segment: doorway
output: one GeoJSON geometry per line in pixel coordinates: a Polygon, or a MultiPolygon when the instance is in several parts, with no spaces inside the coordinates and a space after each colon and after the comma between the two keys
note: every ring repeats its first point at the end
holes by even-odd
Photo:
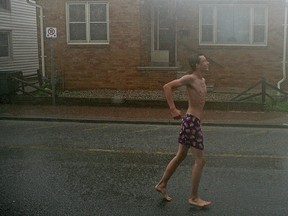
{"type": "Polygon", "coordinates": [[[158,1],[153,4],[152,10],[151,37],[151,60],[152,64],[162,66],[175,66],[175,52],[176,48],[175,41],[176,36],[175,33],[175,22],[173,8],[171,4],[167,4],[167,1],[158,1]]]}

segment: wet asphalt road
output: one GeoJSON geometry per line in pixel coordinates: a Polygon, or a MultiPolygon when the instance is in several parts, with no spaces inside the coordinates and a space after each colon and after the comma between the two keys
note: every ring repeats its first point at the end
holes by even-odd
{"type": "Polygon", "coordinates": [[[170,203],[163,202],[160,196],[154,190],[154,186],[160,178],[167,163],[174,155],[177,148],[176,141],[179,127],[174,125],[112,124],[18,121],[2,121],[0,123],[0,215],[134,215],[266,215],[288,215],[288,193],[287,189],[288,175],[288,136],[287,129],[283,129],[224,127],[204,127],[207,163],[203,175],[200,190],[201,197],[214,201],[209,208],[200,210],[190,206],[187,201],[190,192],[191,168],[194,160],[190,154],[170,180],[169,189],[174,201],[170,203]]]}

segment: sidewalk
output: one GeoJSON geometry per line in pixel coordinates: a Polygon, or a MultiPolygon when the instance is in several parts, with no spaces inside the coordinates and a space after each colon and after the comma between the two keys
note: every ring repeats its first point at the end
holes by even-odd
{"type": "MultiPolygon", "coordinates": [[[[149,108],[117,107],[85,106],[45,105],[2,105],[0,107],[0,120],[33,120],[56,121],[68,121],[91,122],[139,123],[160,124],[179,124],[179,121],[171,119],[168,107],[166,108],[149,108]]],[[[244,111],[232,111],[210,110],[205,110],[203,121],[203,125],[218,126],[236,126],[265,127],[288,128],[288,112],[266,112],[244,111]]]]}

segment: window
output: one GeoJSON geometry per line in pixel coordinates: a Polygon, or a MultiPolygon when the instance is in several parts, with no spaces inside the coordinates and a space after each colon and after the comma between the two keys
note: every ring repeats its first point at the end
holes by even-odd
{"type": "Polygon", "coordinates": [[[262,5],[237,5],[200,5],[200,44],[203,45],[262,45],[262,46],[267,44],[267,23],[268,12],[266,7],[262,5]]]}
{"type": "Polygon", "coordinates": [[[108,3],[102,3],[88,2],[84,3],[67,3],[67,38],[68,44],[109,44],[109,22],[108,18],[109,16],[108,3]]]}
{"type": "Polygon", "coordinates": [[[2,9],[6,10],[10,10],[10,0],[0,0],[0,11],[2,9]]]}
{"type": "Polygon", "coordinates": [[[159,7],[154,9],[154,49],[157,50],[169,50],[170,38],[169,39],[170,32],[168,15],[169,15],[168,7],[159,7]]]}
{"type": "Polygon", "coordinates": [[[10,60],[11,56],[11,32],[9,31],[0,31],[0,59],[5,59],[9,58],[10,60]]]}
{"type": "Polygon", "coordinates": [[[176,50],[175,43],[175,21],[173,16],[173,12],[170,7],[166,0],[155,1],[152,5],[151,16],[152,14],[151,21],[151,63],[155,65],[162,66],[175,66],[176,59],[175,48],[176,50]]]}

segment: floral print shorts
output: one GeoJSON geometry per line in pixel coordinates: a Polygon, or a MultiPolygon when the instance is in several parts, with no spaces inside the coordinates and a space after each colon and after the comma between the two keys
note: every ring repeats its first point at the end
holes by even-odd
{"type": "Polygon", "coordinates": [[[204,150],[203,137],[201,126],[200,119],[190,114],[186,114],[182,119],[181,128],[179,135],[178,140],[179,143],[187,146],[188,148],[193,147],[197,149],[204,150]]]}

